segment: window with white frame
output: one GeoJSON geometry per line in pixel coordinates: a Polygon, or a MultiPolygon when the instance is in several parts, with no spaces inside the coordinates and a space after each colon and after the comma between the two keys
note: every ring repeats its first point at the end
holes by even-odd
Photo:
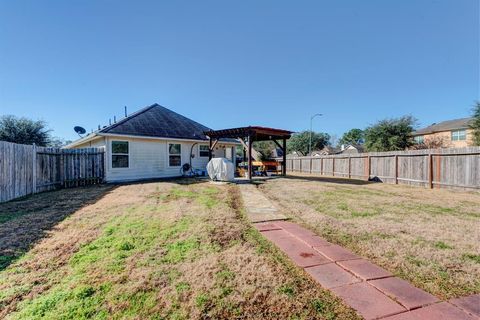
{"type": "Polygon", "coordinates": [[[112,168],[128,168],[129,166],[129,142],[127,141],[112,141],[111,148],[112,146],[112,168]]]}
{"type": "Polygon", "coordinates": [[[172,167],[180,167],[181,165],[181,144],[171,143],[168,145],[169,159],[169,166],[172,167]]]}
{"type": "Polygon", "coordinates": [[[209,157],[209,146],[207,145],[199,145],[199,157],[209,157]]]}
{"type": "Polygon", "coordinates": [[[456,130],[451,132],[451,140],[454,141],[459,141],[466,140],[466,130],[456,130]]]}
{"type": "Polygon", "coordinates": [[[424,141],[424,136],[416,136],[415,135],[414,140],[417,144],[422,144],[424,141]]]}

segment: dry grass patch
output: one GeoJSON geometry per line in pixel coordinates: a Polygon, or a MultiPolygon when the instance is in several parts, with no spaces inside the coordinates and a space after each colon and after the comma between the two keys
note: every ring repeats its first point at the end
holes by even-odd
{"type": "Polygon", "coordinates": [[[293,176],[289,178],[271,180],[260,187],[268,196],[278,202],[284,214],[291,217],[298,222],[315,230],[321,235],[332,241],[345,246],[360,254],[369,258],[403,278],[444,299],[480,292],[480,194],[472,192],[458,192],[447,190],[432,190],[398,185],[349,183],[344,179],[315,179],[293,176]]]}
{"type": "Polygon", "coordinates": [[[180,319],[357,319],[356,315],[331,295],[318,287],[302,270],[295,267],[277,250],[245,221],[236,186],[201,183],[191,180],[120,186],[98,201],[77,211],[58,225],[26,255],[0,273],[0,316],[15,319],[79,319],[83,318],[180,319]]]}

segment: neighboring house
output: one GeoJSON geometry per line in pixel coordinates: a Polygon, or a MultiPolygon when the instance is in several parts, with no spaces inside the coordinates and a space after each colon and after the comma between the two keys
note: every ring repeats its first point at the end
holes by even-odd
{"type": "Polygon", "coordinates": [[[453,147],[457,148],[462,147],[466,147],[472,145],[472,129],[470,129],[469,125],[473,118],[463,118],[461,119],[451,120],[433,124],[427,127],[414,131],[412,135],[415,142],[420,144],[430,139],[441,139],[444,141],[445,147],[453,147]]]}
{"type": "Polygon", "coordinates": [[[312,151],[311,156],[315,157],[317,156],[332,155],[336,154],[340,152],[340,149],[336,148],[332,146],[325,146],[322,150],[316,151],[312,151]]]}
{"type": "MultiPolygon", "coordinates": [[[[69,144],[64,148],[104,147],[106,152],[106,182],[130,181],[144,179],[182,176],[182,164],[189,163],[195,169],[205,169],[209,159],[209,140],[204,134],[209,128],[157,104],[155,104],[144,108],[115,123],[97,131],[69,144]]],[[[241,144],[233,139],[223,139],[217,144],[213,153],[213,157],[226,157],[235,163],[235,147],[241,144]]]]}
{"type": "Polygon", "coordinates": [[[365,147],[364,149],[363,145],[355,144],[350,144],[348,145],[342,145],[341,150],[339,153],[344,154],[356,154],[365,152],[365,147]]]}

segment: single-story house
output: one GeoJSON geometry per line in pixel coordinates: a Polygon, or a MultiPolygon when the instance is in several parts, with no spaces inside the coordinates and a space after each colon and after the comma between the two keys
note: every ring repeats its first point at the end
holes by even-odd
{"type": "Polygon", "coordinates": [[[340,154],[357,154],[365,152],[365,147],[364,149],[363,145],[357,144],[350,144],[346,145],[342,145],[341,148],[340,154]]]}
{"type": "Polygon", "coordinates": [[[340,151],[341,150],[332,146],[323,146],[325,147],[321,150],[316,150],[311,152],[311,156],[316,157],[328,155],[331,155],[338,154],[340,151]]]}
{"type": "Polygon", "coordinates": [[[444,142],[444,147],[452,147],[456,148],[465,147],[472,145],[472,135],[473,131],[470,127],[470,123],[474,119],[470,118],[459,119],[444,121],[439,123],[435,123],[427,127],[414,131],[412,135],[415,142],[420,144],[431,139],[442,139],[444,142]]]}
{"type": "MultiPolygon", "coordinates": [[[[186,163],[190,164],[192,168],[205,170],[207,164],[209,160],[209,140],[203,133],[211,129],[160,105],[154,104],[138,111],[114,123],[69,144],[65,148],[105,147],[106,163],[106,182],[113,182],[130,181],[145,179],[182,176],[183,172],[182,167],[186,163]]],[[[241,145],[236,139],[221,139],[212,152],[212,157],[224,157],[235,163],[236,147],[241,145]]]]}

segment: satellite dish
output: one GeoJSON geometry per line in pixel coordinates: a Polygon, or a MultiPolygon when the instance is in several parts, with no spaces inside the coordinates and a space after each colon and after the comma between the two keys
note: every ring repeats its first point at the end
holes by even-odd
{"type": "Polygon", "coordinates": [[[83,127],[79,126],[75,126],[74,129],[75,132],[81,137],[82,137],[81,135],[86,133],[86,131],[83,127]]]}

